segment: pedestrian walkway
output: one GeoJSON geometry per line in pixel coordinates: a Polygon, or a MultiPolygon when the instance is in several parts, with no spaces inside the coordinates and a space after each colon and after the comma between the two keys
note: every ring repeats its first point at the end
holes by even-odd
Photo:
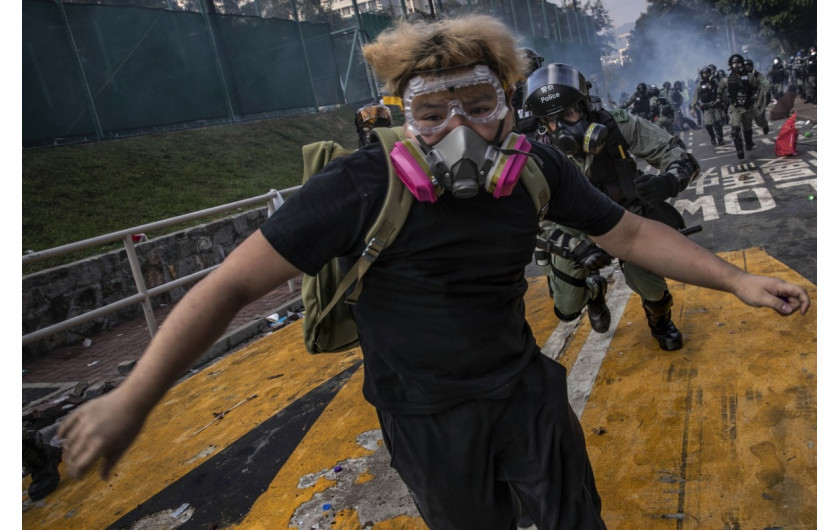
{"type": "MultiPolygon", "coordinates": [[[[41,402],[53,395],[74,387],[79,381],[91,385],[117,381],[125,375],[120,366],[129,366],[139,358],[151,339],[144,317],[142,315],[135,319],[89,337],[89,346],[82,343],[61,348],[44,357],[23,364],[23,404],[25,409],[41,402]]],[[[294,279],[294,288],[284,285],[243,309],[235,318],[215,346],[200,360],[201,365],[271,330],[270,322],[265,318],[275,313],[285,316],[288,310],[302,308],[300,293],[301,278],[294,279]]],[[[156,321],[160,327],[173,306],[159,307],[155,312],[156,321]]]]}
{"type": "MultiPolygon", "coordinates": [[[[674,320],[685,336],[685,348],[675,352],[661,351],[649,332],[638,296],[630,294],[619,275],[613,275],[609,298],[614,317],[610,330],[604,335],[592,334],[584,317],[576,330],[560,332],[544,277],[530,278],[525,305],[529,322],[545,353],[567,367],[574,410],[579,412],[604,506],[603,513],[608,528],[811,528],[816,527],[816,287],[809,285],[813,306],[808,315],[783,318],[766,309],[747,308],[733,296],[672,282],[674,320]]],[[[390,468],[373,408],[361,398],[361,353],[355,348],[343,353],[310,355],[303,349],[301,321],[296,321],[215,362],[173,388],[147,420],[144,432],[106,482],[93,473],[79,480],[63,479],[57,491],[42,501],[24,503],[23,528],[164,528],[186,523],[199,527],[425,529],[403,484],[390,468]]],[[[721,257],[758,274],[770,274],[807,286],[807,280],[758,249],[724,253],[721,257]]]]}

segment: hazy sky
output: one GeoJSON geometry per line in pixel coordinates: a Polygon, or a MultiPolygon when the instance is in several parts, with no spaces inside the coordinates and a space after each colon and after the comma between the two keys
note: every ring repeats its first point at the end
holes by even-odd
{"type": "Polygon", "coordinates": [[[647,9],[647,0],[603,0],[603,4],[607,10],[615,28],[619,27],[626,23],[634,23],[638,18],[641,13],[647,9]]]}

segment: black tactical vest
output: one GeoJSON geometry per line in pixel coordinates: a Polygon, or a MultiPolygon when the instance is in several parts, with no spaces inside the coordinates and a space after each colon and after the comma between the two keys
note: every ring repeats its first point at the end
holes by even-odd
{"type": "Polygon", "coordinates": [[[611,114],[603,109],[590,113],[591,123],[599,123],[607,127],[607,137],[604,149],[594,157],[590,170],[589,178],[594,185],[616,202],[624,206],[636,197],[634,182],[638,172],[636,164],[630,154],[628,146],[611,114]]]}
{"type": "Polygon", "coordinates": [[[730,101],[735,107],[751,108],[753,104],[754,89],[750,82],[750,76],[746,73],[738,73],[732,72],[728,78],[727,85],[730,101]]]}
{"type": "Polygon", "coordinates": [[[633,103],[633,113],[639,115],[639,114],[650,115],[650,108],[649,99],[646,94],[641,94],[637,92],[633,103]]]}
{"type": "Polygon", "coordinates": [[[698,88],[698,98],[701,103],[705,103],[710,104],[716,99],[717,95],[717,85],[714,81],[710,79],[709,81],[702,81],[698,88]]]}
{"type": "Polygon", "coordinates": [[[784,67],[779,64],[774,64],[771,68],[769,75],[770,81],[774,83],[780,83],[784,81],[785,75],[784,67]]]}

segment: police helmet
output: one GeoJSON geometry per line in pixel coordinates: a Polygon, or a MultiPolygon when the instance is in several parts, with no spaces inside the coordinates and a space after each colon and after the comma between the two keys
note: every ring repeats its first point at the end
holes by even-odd
{"type": "Polygon", "coordinates": [[[644,83],[639,83],[636,88],[636,92],[639,93],[646,93],[648,88],[646,84],[644,83]]]}
{"type": "Polygon", "coordinates": [[[663,83],[662,86],[664,89],[669,90],[671,87],[671,83],[667,81],[663,83]]]}
{"type": "Polygon", "coordinates": [[[710,63],[707,67],[707,69],[708,67],[713,75],[717,70],[716,66],[715,65],[710,63]]]}
{"type": "Polygon", "coordinates": [[[534,117],[542,118],[561,113],[579,103],[585,102],[588,111],[589,101],[589,90],[590,85],[576,69],[568,65],[557,63],[552,63],[539,68],[528,77],[526,84],[526,92],[525,107],[534,117]]]}
{"type": "Polygon", "coordinates": [[[743,65],[744,61],[744,59],[742,55],[738,54],[734,54],[729,58],[728,63],[730,67],[730,68],[734,68],[734,65],[739,63],[743,65]]]}
{"type": "Polygon", "coordinates": [[[362,107],[357,110],[355,120],[357,131],[361,132],[364,127],[374,128],[377,127],[390,127],[392,122],[391,113],[390,109],[386,106],[381,104],[369,104],[362,107]]]}
{"type": "Polygon", "coordinates": [[[782,63],[782,61],[779,56],[775,57],[773,61],[774,65],[777,65],[782,63]]]}
{"type": "Polygon", "coordinates": [[[521,53],[525,56],[528,61],[528,64],[524,73],[526,77],[531,75],[535,71],[539,68],[543,66],[544,58],[538,54],[535,50],[526,47],[520,49],[521,53]]]}
{"type": "Polygon", "coordinates": [[[744,62],[744,66],[748,72],[753,72],[754,70],[754,62],[750,59],[746,59],[744,62]]]}
{"type": "Polygon", "coordinates": [[[648,90],[648,94],[651,96],[658,96],[660,93],[660,89],[655,84],[651,84],[648,90]]]}
{"type": "Polygon", "coordinates": [[[681,91],[683,87],[683,85],[681,81],[678,80],[674,82],[673,88],[678,91],[681,91]]]}

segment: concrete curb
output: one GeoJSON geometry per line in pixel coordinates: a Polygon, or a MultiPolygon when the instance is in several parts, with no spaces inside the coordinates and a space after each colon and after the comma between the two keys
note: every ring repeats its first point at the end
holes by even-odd
{"type": "Polygon", "coordinates": [[[192,365],[191,369],[196,369],[221,356],[230,352],[246,342],[257,336],[280,328],[271,328],[267,319],[272,314],[277,313],[283,316],[293,309],[298,308],[303,306],[302,298],[299,296],[276,308],[276,309],[249,322],[227,333],[212,346],[192,365]]]}
{"type": "MultiPolygon", "coordinates": [[[[34,424],[34,430],[38,431],[42,440],[47,444],[53,437],[58,427],[65,417],[83,403],[101,395],[119,385],[126,376],[122,375],[109,382],[87,387],[87,383],[82,381],[57,383],[31,383],[23,384],[23,388],[56,389],[24,405],[21,413],[25,424],[29,418],[34,424]],[[80,384],[85,386],[80,395],[73,396],[80,384]]],[[[205,352],[179,380],[179,382],[195,374],[201,367],[222,356],[235,350],[248,341],[284,326],[271,327],[267,317],[274,313],[285,316],[289,311],[303,308],[302,298],[299,296],[281,305],[274,310],[234,329],[227,333],[205,352]]],[[[129,361],[124,368],[120,366],[120,373],[127,374],[137,361],[129,361]]]]}

